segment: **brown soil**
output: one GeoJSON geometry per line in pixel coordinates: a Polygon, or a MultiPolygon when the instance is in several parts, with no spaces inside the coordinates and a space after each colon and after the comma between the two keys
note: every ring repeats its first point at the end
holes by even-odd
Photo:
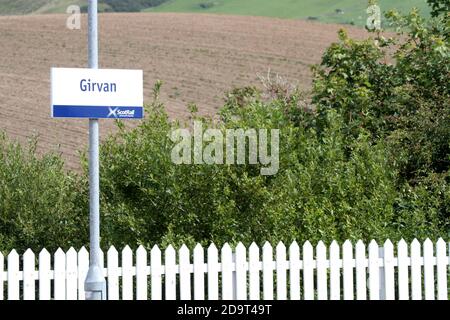
{"type": "MultiPolygon", "coordinates": [[[[188,113],[186,107],[189,102],[196,102],[201,114],[212,114],[222,105],[224,92],[234,86],[259,84],[258,75],[265,75],[269,69],[306,89],[310,88],[311,76],[309,65],[318,63],[323,52],[331,43],[337,40],[337,30],[343,26],[302,21],[255,17],[184,14],[108,14],[100,15],[100,68],[113,68],[144,69],[144,97],[148,102],[156,79],[163,80],[162,98],[171,117],[184,118],[188,113]]],[[[68,168],[79,169],[78,150],[86,150],[88,126],[88,120],[66,120],[50,118],[50,67],[87,67],[87,37],[86,16],[83,16],[82,30],[70,30],[65,27],[67,15],[41,15],[39,16],[0,17],[0,129],[22,142],[31,135],[39,134],[39,151],[58,150],[64,155],[68,168]]],[[[101,133],[103,137],[115,129],[112,120],[101,120],[101,133]]],[[[359,38],[367,36],[365,30],[347,27],[351,36],[359,38]]]]}

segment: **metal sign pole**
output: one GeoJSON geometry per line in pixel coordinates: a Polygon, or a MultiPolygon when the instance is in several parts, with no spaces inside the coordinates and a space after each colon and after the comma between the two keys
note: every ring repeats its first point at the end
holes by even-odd
{"type": "MultiPolygon", "coordinates": [[[[100,234],[99,201],[99,123],[98,119],[89,119],[89,175],[90,197],[90,261],[88,273],[85,282],[86,300],[106,300],[106,282],[102,270],[100,256],[100,234]]],[[[88,40],[89,62],[89,68],[98,69],[98,44],[97,5],[97,0],[88,0],[88,40]]]]}

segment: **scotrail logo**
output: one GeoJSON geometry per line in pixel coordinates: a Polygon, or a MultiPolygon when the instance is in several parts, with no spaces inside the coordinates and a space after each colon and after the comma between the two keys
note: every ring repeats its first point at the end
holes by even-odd
{"type": "Polygon", "coordinates": [[[112,117],[117,118],[130,118],[134,117],[135,113],[135,110],[120,110],[119,106],[113,109],[114,108],[109,107],[109,111],[108,118],[112,117]]]}
{"type": "Polygon", "coordinates": [[[111,109],[113,108],[109,107],[109,111],[108,118],[111,117],[113,117],[117,118],[117,112],[118,108],[111,109]]]}

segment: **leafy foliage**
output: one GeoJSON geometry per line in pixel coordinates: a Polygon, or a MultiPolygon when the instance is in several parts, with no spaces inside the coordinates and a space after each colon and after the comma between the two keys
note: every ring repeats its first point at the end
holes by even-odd
{"type": "Polygon", "coordinates": [[[86,194],[81,192],[83,189],[82,182],[76,175],[65,172],[61,158],[56,154],[47,154],[41,157],[36,154],[36,139],[31,140],[28,147],[24,148],[17,143],[8,140],[4,134],[0,134],[0,250],[8,250],[12,249],[23,250],[30,247],[34,250],[40,250],[44,247],[50,250],[55,250],[60,246],[67,249],[70,245],[79,247],[87,243],[86,194]]]}
{"type": "Polygon", "coordinates": [[[325,54],[321,65],[315,68],[314,94],[313,101],[317,106],[319,115],[327,112],[330,108],[336,110],[343,116],[347,126],[347,134],[351,140],[362,132],[369,130],[373,144],[385,139],[389,158],[399,171],[398,184],[408,205],[401,204],[410,210],[411,206],[428,208],[437,212],[437,217],[443,228],[449,232],[450,207],[448,205],[449,191],[450,143],[450,92],[448,86],[450,82],[449,20],[447,16],[441,15],[429,20],[422,19],[414,9],[410,14],[404,16],[394,11],[388,13],[387,17],[393,27],[397,28],[399,37],[386,39],[379,33],[373,38],[362,41],[355,41],[348,38],[344,32],[340,32],[340,42],[331,46],[325,54]],[[426,195],[427,191],[428,197],[412,200],[409,193],[426,195]]]}
{"type": "Polygon", "coordinates": [[[432,10],[431,15],[435,17],[441,14],[448,14],[450,11],[450,0],[427,0],[427,2],[432,8],[432,10]]]}
{"type": "Polygon", "coordinates": [[[380,33],[362,42],[349,39],[344,31],[340,32],[340,42],[332,45],[324,54],[321,65],[314,67],[315,79],[311,107],[297,90],[282,81],[264,81],[265,93],[253,87],[237,88],[229,92],[218,122],[193,115],[193,119],[202,120],[205,128],[257,128],[280,129],[280,171],[274,176],[260,176],[258,165],[174,165],[168,158],[174,143],[168,138],[168,133],[182,124],[169,121],[157,99],[147,112],[150,116],[141,126],[129,132],[124,131],[104,144],[102,151],[104,162],[102,184],[107,187],[102,199],[107,213],[105,230],[110,241],[121,241],[123,233],[129,235],[124,243],[135,239],[141,244],[195,242],[248,242],[332,239],[405,239],[448,236],[450,192],[448,171],[449,167],[450,115],[448,85],[449,81],[448,24],[442,16],[426,21],[415,10],[405,16],[391,11],[386,17],[399,32],[399,37],[385,40],[380,33]]]}
{"type": "MultiPolygon", "coordinates": [[[[156,244],[206,243],[243,242],[286,241],[364,239],[392,239],[437,236],[445,234],[438,210],[440,201],[426,193],[424,188],[412,191],[407,184],[399,183],[398,167],[387,155],[387,146],[383,141],[373,144],[369,131],[362,129],[357,137],[350,139],[346,133],[346,123],[338,112],[329,109],[320,120],[310,111],[299,108],[299,97],[261,101],[263,94],[253,87],[229,93],[225,108],[221,111],[221,122],[217,123],[194,115],[193,119],[203,120],[203,128],[255,128],[280,129],[280,171],[274,176],[260,176],[260,165],[177,165],[171,162],[170,153],[175,144],[169,139],[169,131],[181,127],[180,123],[170,121],[157,100],[147,111],[148,117],[139,127],[131,131],[121,131],[119,135],[110,138],[102,147],[102,196],[105,245],[135,243],[150,246],[156,244]]],[[[448,187],[440,191],[448,193],[448,187]]]]}
{"type": "MultiPolygon", "coordinates": [[[[118,120],[118,132],[101,144],[101,184],[102,246],[188,244],[214,242],[219,245],[225,242],[304,241],[359,239],[393,240],[450,237],[450,89],[449,18],[445,13],[425,21],[414,9],[409,15],[389,12],[386,17],[399,36],[386,39],[380,31],[364,41],[351,40],[343,30],[339,34],[340,40],[324,53],[321,64],[313,68],[315,76],[311,95],[307,96],[280,77],[263,78],[263,90],[253,87],[236,88],[226,93],[224,105],[215,119],[197,116],[197,106],[190,104],[191,118],[185,123],[169,119],[159,98],[161,82],[155,84],[153,103],[147,107],[145,120],[130,131],[118,120]],[[221,165],[175,165],[170,158],[175,143],[169,137],[173,130],[192,126],[192,120],[201,121],[204,129],[280,129],[279,172],[272,176],[260,175],[261,164],[221,165]]],[[[26,149],[8,140],[3,134],[0,138],[0,245],[2,249],[49,248],[87,245],[87,170],[80,176],[64,171],[62,161],[57,153],[37,156],[35,140],[26,149]]]]}

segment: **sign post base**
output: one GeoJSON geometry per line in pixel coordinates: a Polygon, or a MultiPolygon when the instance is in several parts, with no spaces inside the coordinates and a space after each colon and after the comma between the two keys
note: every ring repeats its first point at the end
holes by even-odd
{"type": "Polygon", "coordinates": [[[100,266],[94,265],[89,267],[89,269],[85,283],[85,296],[86,300],[107,300],[106,283],[104,278],[100,266]]]}

